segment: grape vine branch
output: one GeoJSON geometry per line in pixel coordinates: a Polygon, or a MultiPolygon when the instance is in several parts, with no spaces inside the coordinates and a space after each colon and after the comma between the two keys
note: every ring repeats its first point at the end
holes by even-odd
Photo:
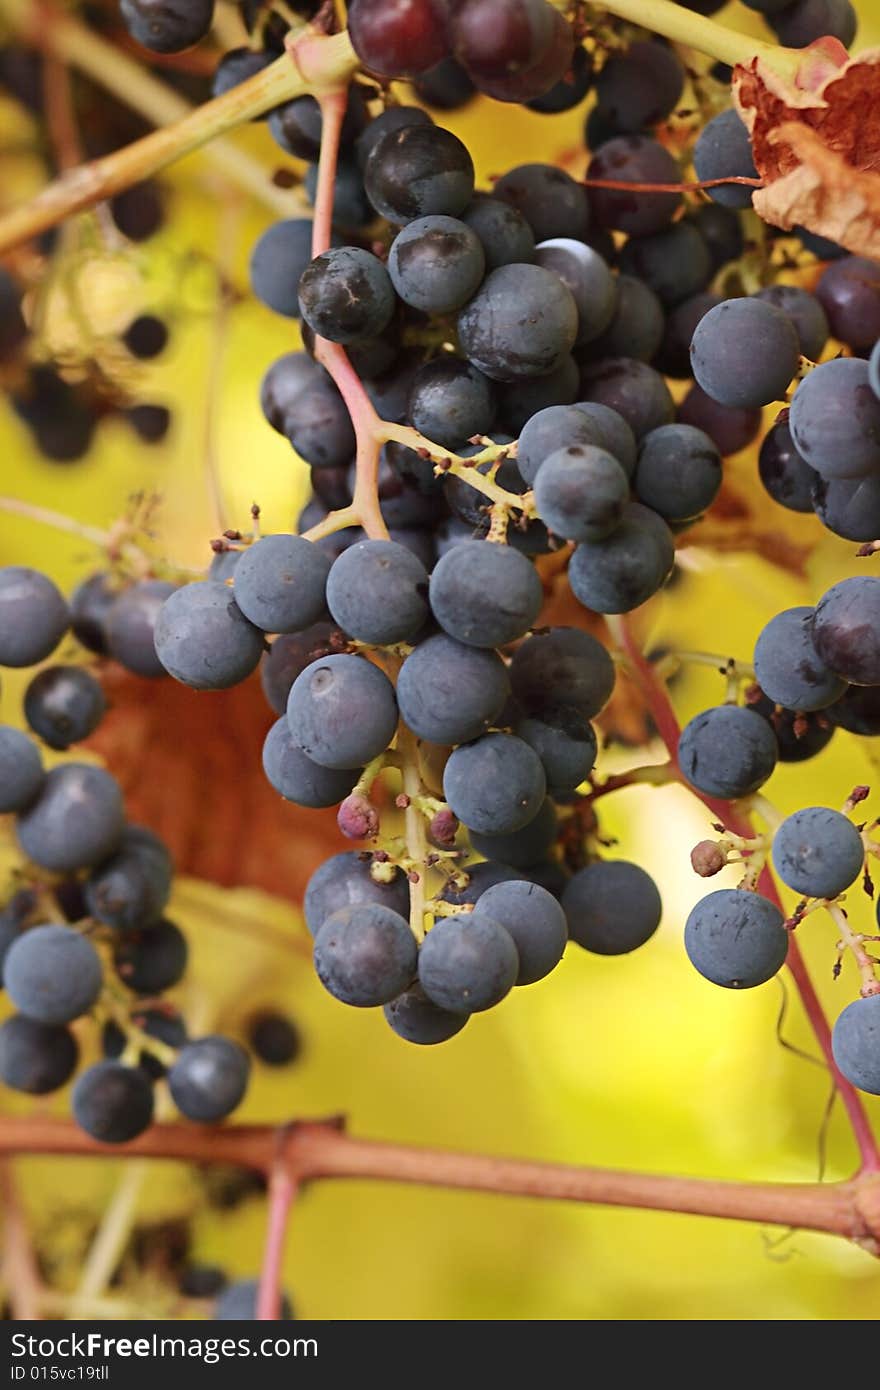
{"type": "MultiPolygon", "coordinates": [[[[170,104],[160,84],[148,78],[120,50],[96,40],[80,25],[63,15],[53,16],[51,24],[39,24],[29,0],[0,0],[0,18],[30,43],[46,48],[87,72],[157,122],[161,128],[109,156],[71,168],[30,201],[0,216],[0,252],[5,251],[153,174],[277,105],[309,92],[316,96],[344,88],[359,66],[346,31],[330,36],[307,31],[290,40],[290,58],[281,56],[265,70],[212,101],[181,116],[181,105],[170,104]]],[[[728,64],[747,64],[756,58],[785,80],[794,81],[805,54],[753,38],[666,0],[605,0],[602,9],[728,64]]],[[[255,188],[261,182],[252,167],[243,168],[240,151],[226,143],[217,160],[233,176],[255,188]]]]}

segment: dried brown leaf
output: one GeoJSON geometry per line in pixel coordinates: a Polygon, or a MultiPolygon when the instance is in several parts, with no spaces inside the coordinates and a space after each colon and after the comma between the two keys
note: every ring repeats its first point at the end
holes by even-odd
{"type": "Polygon", "coordinates": [[[870,50],[828,72],[827,56],[813,54],[806,57],[818,79],[814,90],[791,86],[755,58],[750,66],[735,68],[732,91],[738,111],[749,129],[755,164],[766,185],[754,194],[754,209],[768,222],[786,229],[799,225],[838,242],[854,253],[880,257],[880,50],[870,50]]]}

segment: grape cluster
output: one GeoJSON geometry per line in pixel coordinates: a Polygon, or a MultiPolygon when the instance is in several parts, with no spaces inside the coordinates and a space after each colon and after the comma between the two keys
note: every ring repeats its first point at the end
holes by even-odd
{"type": "MultiPolygon", "coordinates": [[[[93,734],[106,710],[101,683],[87,666],[52,659],[70,634],[91,652],[111,653],[141,675],[161,674],[152,631],[161,604],[176,587],[161,581],[142,581],[116,591],[103,573],[80,585],[69,604],[47,576],[23,566],[0,568],[0,667],[40,667],[25,689],[22,715],[31,732],[0,725],[0,813],[12,817],[20,859],[10,891],[0,905],[0,975],[14,1012],[0,1027],[0,1080],[13,1089],[39,1096],[61,1088],[78,1072],[82,1030],[70,1027],[87,1017],[97,1024],[102,1059],[81,1069],[72,1090],[72,1111],[81,1128],[101,1143],[123,1143],[139,1135],[153,1120],[155,1082],[164,1078],[181,1114],[207,1124],[225,1118],[243,1099],[251,1065],[240,1043],[221,1035],[189,1038],[182,1016],[164,996],[185,974],[188,952],[185,936],[167,914],[174,872],[168,848],[151,830],[126,821],[121,789],[110,773],[88,761],[61,761],[46,769],[39,744],[64,753],[93,734]]],[[[255,1055],[270,1065],[285,1065],[296,1057],[300,1044],[295,1026],[281,1014],[263,1011],[248,1022],[248,1040],[255,1055]]]]}

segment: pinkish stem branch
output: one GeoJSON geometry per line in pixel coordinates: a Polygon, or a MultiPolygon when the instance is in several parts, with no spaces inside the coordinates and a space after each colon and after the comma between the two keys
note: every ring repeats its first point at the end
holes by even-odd
{"type": "Polygon", "coordinates": [[[269,1187],[269,1207],[266,1239],[258,1295],[256,1314],[258,1320],[278,1320],[281,1315],[282,1281],[282,1265],[290,1210],[296,1191],[296,1184],[288,1165],[279,1157],[271,1173],[269,1187]]]}
{"type": "MultiPolygon", "coordinates": [[[[315,341],[315,356],[332,377],[348,409],[356,437],[356,481],[351,510],[370,539],[388,539],[388,530],[381,513],[378,497],[378,467],[382,436],[381,424],[363,385],[342,347],[318,336],[315,341]]],[[[322,115],[322,135],[314,209],[312,252],[314,257],[326,253],[331,243],[334,195],[341,131],[346,112],[348,89],[344,86],[316,92],[322,115]]]]}
{"type": "MultiPolygon", "coordinates": [[[[789,948],[786,964],[793,978],[807,1016],[844,1105],[860,1153],[861,1173],[880,1172],[880,1149],[858,1092],[839,1071],[833,1057],[830,1028],[793,933],[789,936],[789,948]]],[[[678,744],[680,729],[675,712],[666,690],[642,652],[625,619],[613,622],[612,630],[619,639],[639,683],[659,733],[668,750],[671,764],[678,772],[678,744]]],[[[695,792],[713,815],[733,833],[748,837],[754,832],[748,819],[737,815],[728,804],[695,792]]],[[[759,890],[784,911],[772,876],[766,867],[759,878],[759,890]]]]}

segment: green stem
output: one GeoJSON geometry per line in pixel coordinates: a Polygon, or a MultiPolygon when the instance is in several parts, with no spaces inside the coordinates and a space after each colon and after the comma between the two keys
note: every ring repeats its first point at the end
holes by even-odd
{"type": "Polygon", "coordinates": [[[608,12],[683,45],[701,52],[731,66],[738,64],[748,65],[756,56],[780,75],[792,81],[804,56],[800,50],[790,49],[737,32],[714,20],[700,15],[668,0],[602,0],[602,8],[608,12]]]}

